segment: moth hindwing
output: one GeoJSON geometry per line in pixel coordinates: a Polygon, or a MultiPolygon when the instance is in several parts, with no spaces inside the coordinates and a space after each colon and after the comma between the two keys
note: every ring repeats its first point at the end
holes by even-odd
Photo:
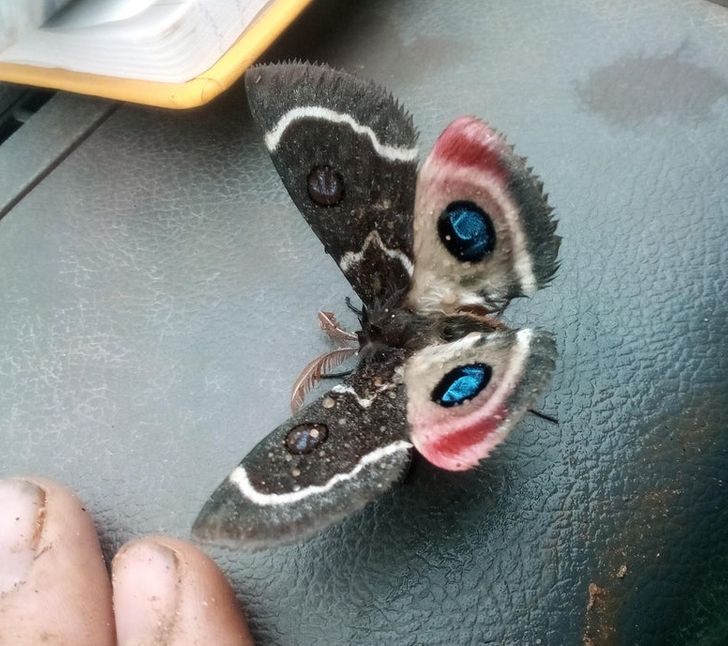
{"type": "MultiPolygon", "coordinates": [[[[556,348],[552,334],[538,329],[510,330],[496,317],[512,298],[527,295],[548,284],[555,272],[560,239],[540,181],[500,135],[482,121],[469,117],[456,120],[441,135],[418,175],[416,133],[410,117],[387,92],[373,84],[324,66],[296,62],[252,67],[245,75],[251,113],[263,132],[265,144],[292,199],[363,302],[357,335],[339,329],[330,313],[321,313],[322,322],[337,341],[358,341],[358,365],[350,375],[265,437],[242,461],[207,501],[192,529],[196,538],[254,549],[299,540],[313,534],[366,505],[395,483],[409,467],[413,447],[435,466],[453,471],[473,468],[503,440],[548,383],[555,366],[556,348]]],[[[306,366],[319,379],[317,367],[352,353],[350,345],[306,366]]],[[[308,387],[315,381],[307,371],[297,382],[308,387]]]]}

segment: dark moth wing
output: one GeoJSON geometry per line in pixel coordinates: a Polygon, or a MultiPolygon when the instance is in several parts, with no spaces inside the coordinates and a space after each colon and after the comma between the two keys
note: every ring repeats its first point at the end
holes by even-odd
{"type": "Polygon", "coordinates": [[[317,400],[305,407],[260,442],[216,490],[201,511],[193,527],[193,536],[199,540],[233,545],[252,550],[296,541],[316,533],[362,507],[385,491],[404,474],[410,463],[412,446],[407,437],[406,394],[399,372],[404,356],[401,351],[392,351],[374,361],[362,363],[352,376],[317,400]]]}
{"type": "Polygon", "coordinates": [[[556,226],[541,183],[523,158],[518,156],[503,138],[482,121],[468,116],[455,121],[442,132],[419,173],[414,220],[416,262],[412,290],[408,298],[409,305],[419,310],[456,310],[462,306],[482,305],[491,310],[499,309],[514,297],[530,295],[548,283],[556,270],[560,238],[555,233],[556,226]]]}
{"type": "Polygon", "coordinates": [[[265,143],[287,190],[328,253],[332,256],[364,303],[387,302],[408,290],[413,269],[412,225],[417,169],[416,133],[411,118],[388,93],[374,84],[325,66],[296,63],[257,65],[246,73],[245,82],[252,115],[265,134],[265,143]]]}

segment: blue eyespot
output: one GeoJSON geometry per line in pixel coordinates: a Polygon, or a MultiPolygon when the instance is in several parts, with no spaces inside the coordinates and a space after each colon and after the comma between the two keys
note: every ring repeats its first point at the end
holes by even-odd
{"type": "Polygon", "coordinates": [[[494,227],[490,217],[478,206],[472,202],[464,201],[457,201],[449,204],[441,214],[438,221],[438,233],[443,244],[456,259],[465,262],[476,262],[481,260],[494,249],[496,240],[494,227]]]}
{"type": "Polygon", "coordinates": [[[432,392],[431,397],[434,402],[444,407],[451,407],[462,403],[473,398],[483,390],[489,382],[492,375],[492,367],[482,363],[477,363],[457,367],[446,374],[432,392]]]}

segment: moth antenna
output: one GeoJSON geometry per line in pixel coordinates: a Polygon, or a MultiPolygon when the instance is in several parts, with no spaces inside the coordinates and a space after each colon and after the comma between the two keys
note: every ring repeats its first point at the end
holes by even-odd
{"type": "Polygon", "coordinates": [[[347,330],[340,325],[334,313],[322,310],[318,312],[318,317],[321,329],[334,341],[340,343],[346,343],[359,340],[356,334],[347,330]]]}
{"type": "Polygon", "coordinates": [[[344,361],[357,353],[356,348],[341,348],[323,354],[313,359],[302,371],[294,383],[292,390],[290,403],[291,409],[294,414],[300,409],[304,402],[306,394],[321,380],[325,373],[339,365],[344,361]]]}
{"type": "Polygon", "coordinates": [[[350,297],[346,296],[345,299],[345,303],[348,309],[355,313],[360,320],[361,320],[364,314],[363,309],[358,308],[352,304],[350,297]]]}
{"type": "Polygon", "coordinates": [[[530,413],[553,424],[559,425],[559,420],[552,416],[537,410],[529,408],[528,411],[530,413]]]}

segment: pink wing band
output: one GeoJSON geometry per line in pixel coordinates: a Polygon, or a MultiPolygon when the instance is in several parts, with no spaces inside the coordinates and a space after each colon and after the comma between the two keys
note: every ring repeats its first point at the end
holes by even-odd
{"type": "MultiPolygon", "coordinates": [[[[408,413],[412,440],[417,450],[433,464],[444,469],[456,471],[470,469],[488,455],[505,437],[511,425],[509,399],[521,383],[527,365],[533,331],[525,328],[515,335],[515,342],[510,346],[505,362],[494,367],[491,384],[472,400],[456,408],[444,409],[429,398],[426,391],[421,391],[418,398],[415,392],[411,393],[408,413]]],[[[462,363],[461,353],[455,351],[453,358],[462,363]]],[[[472,335],[476,342],[485,335],[472,335]]],[[[405,376],[410,390],[409,377],[405,376]]]]}
{"type": "Polygon", "coordinates": [[[429,157],[434,161],[443,161],[452,163],[458,166],[476,168],[489,174],[494,175],[501,181],[507,181],[509,174],[502,162],[505,144],[498,134],[481,121],[472,117],[461,117],[452,122],[443,132],[437,140],[429,157]]]}

